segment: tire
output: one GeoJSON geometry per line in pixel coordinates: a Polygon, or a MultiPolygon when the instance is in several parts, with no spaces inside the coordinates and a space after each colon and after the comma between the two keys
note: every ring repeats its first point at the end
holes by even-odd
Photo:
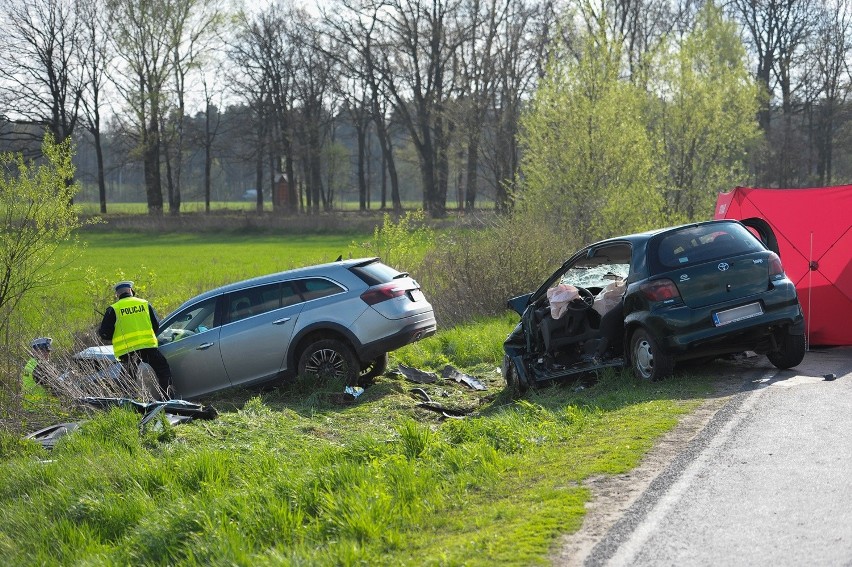
{"type": "Polygon", "coordinates": [[[342,341],[335,339],[320,339],[308,345],[301,353],[298,364],[298,374],[304,376],[315,376],[321,381],[327,383],[338,382],[347,385],[354,385],[358,377],[360,367],[351,349],[342,341]]]}
{"type": "Polygon", "coordinates": [[[367,366],[361,370],[359,377],[359,385],[364,386],[370,384],[373,379],[383,374],[387,368],[388,360],[388,354],[384,353],[369,362],[367,366]]]}
{"type": "Polygon", "coordinates": [[[801,363],[805,355],[806,345],[804,335],[796,335],[785,333],[784,337],[779,343],[779,349],[773,352],[767,353],[767,357],[774,366],[780,369],[788,369],[796,366],[801,363]]]}
{"type": "Polygon", "coordinates": [[[631,366],[634,374],[638,379],[646,381],[658,381],[672,373],[674,366],[674,358],[662,352],[656,339],[646,329],[637,329],[631,337],[630,344],[631,366]]]}
{"type": "Polygon", "coordinates": [[[515,362],[510,360],[507,366],[505,379],[506,381],[506,391],[512,399],[520,398],[528,389],[526,384],[522,384],[520,380],[520,375],[515,362]]]}

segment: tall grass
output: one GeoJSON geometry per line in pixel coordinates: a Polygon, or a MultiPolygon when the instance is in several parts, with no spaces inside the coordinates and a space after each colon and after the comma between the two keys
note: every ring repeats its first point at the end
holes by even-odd
{"type": "Polygon", "coordinates": [[[341,407],[321,402],[305,403],[304,390],[286,388],[254,397],[211,422],[196,422],[140,435],[137,415],[117,409],[96,416],[47,455],[18,455],[0,465],[0,552],[11,565],[110,564],[185,565],[243,565],[272,564],[351,565],[525,565],[543,563],[557,535],[578,528],[589,493],[580,483],[591,474],[616,474],[632,468],[654,439],[673,424],[707,385],[701,381],[674,380],[660,385],[640,384],[619,375],[585,389],[559,388],[542,390],[515,404],[498,396],[464,420],[440,421],[422,412],[397,379],[385,376],[353,406],[341,407]]]}

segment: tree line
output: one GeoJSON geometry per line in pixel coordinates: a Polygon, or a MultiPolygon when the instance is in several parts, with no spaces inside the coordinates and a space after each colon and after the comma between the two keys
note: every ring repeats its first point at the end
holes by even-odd
{"type": "MultiPolygon", "coordinates": [[[[708,20],[706,1],[682,0],[329,0],[309,9],[290,0],[242,11],[221,0],[4,0],[0,56],[0,141],[5,149],[37,152],[45,132],[61,142],[69,139],[92,156],[89,169],[97,186],[101,210],[107,212],[107,174],[128,164],[138,167],[150,214],[179,213],[188,180],[200,184],[208,210],[215,178],[234,170],[250,172],[258,189],[276,187],[272,205],[277,212],[313,214],[333,209],[341,187],[356,186],[360,209],[370,208],[374,187],[378,188],[381,208],[401,210],[404,185],[414,185],[428,214],[440,218],[450,206],[473,209],[485,194],[502,213],[514,209],[524,192],[548,187],[578,216],[599,200],[618,218],[628,208],[645,211],[651,201],[623,188],[626,178],[638,185],[651,169],[665,168],[668,174],[654,210],[672,212],[672,218],[706,217],[708,196],[732,181],[783,187],[828,185],[852,178],[849,100],[852,0],[729,0],[718,5],[718,19],[708,20]],[[664,148],[666,164],[638,158],[637,148],[664,148]],[[591,107],[608,142],[588,136],[591,107]],[[597,88],[601,98],[557,94],[567,84],[574,95],[597,88]],[[725,27],[725,33],[705,34],[712,26],[725,27]],[[572,149],[572,163],[556,154],[572,149]]],[[[257,208],[262,211],[265,191],[257,191],[257,208]]]]}

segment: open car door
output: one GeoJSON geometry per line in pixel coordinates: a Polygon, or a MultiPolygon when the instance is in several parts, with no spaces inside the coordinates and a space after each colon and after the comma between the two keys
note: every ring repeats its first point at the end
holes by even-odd
{"type": "Polygon", "coordinates": [[[774,232],[768,222],[761,218],[757,217],[754,217],[745,219],[739,221],[751,230],[764,244],[770,250],[780,256],[778,242],[774,232]]]}

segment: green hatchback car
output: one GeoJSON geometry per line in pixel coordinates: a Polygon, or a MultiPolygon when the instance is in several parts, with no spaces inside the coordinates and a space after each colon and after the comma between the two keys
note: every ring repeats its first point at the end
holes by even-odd
{"type": "Polygon", "coordinates": [[[759,218],[741,222],[730,220],[703,222],[613,238],[588,245],[571,257],[534,292],[510,299],[507,305],[522,317],[504,344],[503,374],[509,387],[519,390],[544,382],[610,367],[630,366],[638,378],[655,381],[671,373],[678,361],[713,357],[750,350],[767,356],[772,365],[785,370],[802,362],[805,352],[804,319],[793,282],[785,275],[770,226],[759,218]]]}

